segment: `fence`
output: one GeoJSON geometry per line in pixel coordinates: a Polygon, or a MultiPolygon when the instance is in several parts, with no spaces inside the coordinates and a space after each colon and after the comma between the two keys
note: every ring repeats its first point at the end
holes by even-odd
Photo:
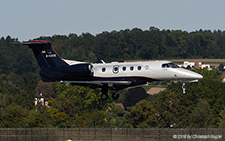
{"type": "Polygon", "coordinates": [[[149,128],[151,129],[143,128],[0,128],[0,141],[65,141],[70,138],[73,141],[129,141],[162,141],[185,140],[219,140],[224,141],[224,129],[222,128],[178,128],[174,129],[170,128],[149,128]]]}

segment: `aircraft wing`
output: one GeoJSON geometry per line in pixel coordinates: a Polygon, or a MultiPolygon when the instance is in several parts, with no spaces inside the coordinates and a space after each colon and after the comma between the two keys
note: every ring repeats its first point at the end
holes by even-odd
{"type": "Polygon", "coordinates": [[[62,82],[69,83],[84,84],[96,84],[100,85],[101,84],[112,84],[123,85],[127,85],[131,84],[131,81],[59,81],[62,82]]]}

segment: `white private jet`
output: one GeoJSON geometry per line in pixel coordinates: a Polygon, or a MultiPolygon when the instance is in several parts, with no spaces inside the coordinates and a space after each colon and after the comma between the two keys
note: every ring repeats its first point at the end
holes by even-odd
{"type": "MultiPolygon", "coordinates": [[[[169,61],[161,61],[129,62],[119,62],[105,63],[103,60],[102,63],[91,63],[75,61],[70,60],[62,59],[52,47],[51,42],[47,41],[39,40],[23,41],[21,45],[28,45],[33,51],[41,70],[40,75],[44,82],[52,82],[56,81],[69,83],[77,85],[88,86],[92,88],[102,88],[102,93],[101,98],[105,101],[108,97],[108,89],[117,91],[111,95],[116,100],[119,96],[118,91],[130,87],[146,84],[153,81],[173,81],[194,82],[198,82],[198,80],[203,78],[203,76],[197,73],[181,68],[175,64],[169,61]]],[[[182,86],[184,94],[186,89],[182,86]]]]}

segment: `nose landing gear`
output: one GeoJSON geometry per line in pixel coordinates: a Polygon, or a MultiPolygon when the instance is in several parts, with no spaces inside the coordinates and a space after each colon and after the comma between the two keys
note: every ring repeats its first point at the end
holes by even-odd
{"type": "Polygon", "coordinates": [[[186,94],[186,91],[185,84],[184,82],[182,86],[183,94],[186,94]]]}

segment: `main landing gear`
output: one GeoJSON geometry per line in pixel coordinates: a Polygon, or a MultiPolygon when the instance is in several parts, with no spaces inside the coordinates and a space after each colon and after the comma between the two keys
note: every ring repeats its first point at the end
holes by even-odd
{"type": "Polygon", "coordinates": [[[102,87],[102,92],[101,99],[103,100],[107,100],[108,98],[108,84],[103,84],[102,87]]]}
{"type": "MultiPolygon", "coordinates": [[[[108,98],[108,84],[103,84],[102,86],[102,90],[101,99],[103,100],[107,100],[108,98]]],[[[114,92],[113,94],[112,92],[112,98],[116,100],[117,99],[119,98],[119,93],[118,92],[114,92]]]]}

